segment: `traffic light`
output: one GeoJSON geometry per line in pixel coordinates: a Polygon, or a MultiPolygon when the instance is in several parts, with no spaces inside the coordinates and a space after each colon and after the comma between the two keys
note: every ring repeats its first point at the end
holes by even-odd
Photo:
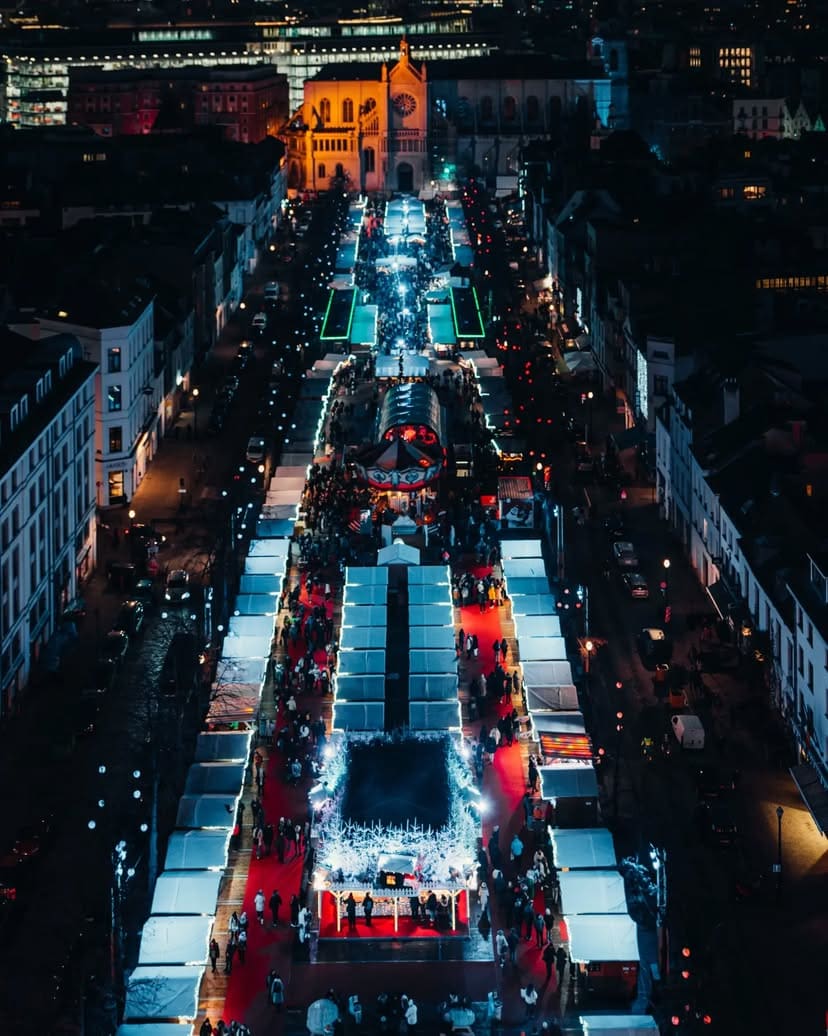
{"type": "Polygon", "coordinates": [[[672,609],[670,605],[666,605],[664,612],[664,625],[670,625],[672,618],[672,609]]]}

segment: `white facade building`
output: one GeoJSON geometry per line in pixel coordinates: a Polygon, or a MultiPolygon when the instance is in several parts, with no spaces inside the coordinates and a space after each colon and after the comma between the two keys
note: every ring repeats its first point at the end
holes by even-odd
{"type": "Polygon", "coordinates": [[[15,358],[0,369],[0,716],[7,715],[29,678],[32,666],[46,646],[58,651],[54,639],[61,614],[95,565],[95,489],[94,485],[95,365],[83,361],[80,344],[67,334],[33,346],[22,337],[8,331],[2,352],[15,358]]]}

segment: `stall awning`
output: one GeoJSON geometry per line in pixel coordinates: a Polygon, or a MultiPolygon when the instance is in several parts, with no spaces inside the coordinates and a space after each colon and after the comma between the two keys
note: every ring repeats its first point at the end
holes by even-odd
{"type": "Polygon", "coordinates": [[[228,848],[231,831],[197,830],[174,831],[169,838],[164,866],[165,871],[184,870],[223,869],[226,865],[228,848]]]}
{"type": "Polygon", "coordinates": [[[270,575],[282,578],[285,572],[286,560],[286,555],[270,556],[257,556],[254,555],[245,557],[244,568],[244,574],[255,575],[253,574],[270,575]]]}
{"type": "Polygon", "coordinates": [[[605,828],[583,828],[573,829],[555,828],[550,830],[555,866],[559,869],[575,869],[596,868],[610,869],[616,866],[616,854],[612,834],[605,828]]]}
{"type": "Polygon", "coordinates": [[[229,761],[199,762],[193,763],[188,770],[185,786],[185,794],[193,795],[202,794],[233,795],[237,794],[243,780],[246,766],[246,760],[235,762],[229,761]]]}
{"type": "Polygon", "coordinates": [[[566,915],[583,914],[628,914],[628,908],[624,880],[617,870],[571,870],[559,872],[561,913],[566,915]]]}
{"type": "Polygon", "coordinates": [[[222,879],[222,872],[209,870],[164,872],[156,879],[151,911],[152,915],[202,915],[213,917],[216,913],[219,890],[222,879]]]}
{"type": "MultiPolygon", "coordinates": [[[[279,539],[288,538],[294,534],[295,530],[295,521],[290,517],[273,518],[259,519],[256,526],[256,536],[265,539],[270,538],[279,539]]],[[[295,507],[290,509],[295,512],[295,507]]]]}
{"type": "Polygon", "coordinates": [[[542,558],[521,557],[503,561],[503,567],[507,580],[507,584],[511,584],[514,580],[528,578],[537,578],[546,579],[546,571],[545,564],[542,558]]]}
{"type": "Polygon", "coordinates": [[[345,569],[345,586],[374,585],[380,585],[387,586],[389,573],[387,569],[385,568],[363,566],[359,567],[350,566],[345,569]]]}
{"type": "Polygon", "coordinates": [[[335,677],[336,701],[385,701],[385,675],[369,675],[349,676],[339,675],[335,677]]]}
{"type": "Polygon", "coordinates": [[[177,1023],[173,1022],[167,1023],[160,1022],[138,1023],[125,1022],[118,1027],[116,1036],[192,1036],[192,1025],[188,1023],[177,1023]]]}
{"type": "Polygon", "coordinates": [[[384,727],[384,701],[376,702],[342,702],[335,700],[333,705],[332,716],[332,729],[346,731],[381,731],[384,727]]]}
{"type": "MultiPolygon", "coordinates": [[[[404,352],[402,356],[404,377],[423,377],[429,373],[430,365],[428,357],[408,352],[404,352]]],[[[398,356],[392,355],[377,356],[375,363],[375,373],[377,378],[399,378],[400,361],[398,356]]]]}
{"type": "Polygon", "coordinates": [[[529,615],[515,616],[515,633],[520,644],[525,639],[539,637],[561,637],[560,617],[556,614],[548,614],[546,615],[529,615]]]}
{"type": "Polygon", "coordinates": [[[545,576],[510,578],[506,572],[506,583],[507,591],[510,597],[546,595],[550,593],[549,580],[545,576]]]}
{"type": "Polygon", "coordinates": [[[552,711],[565,710],[579,710],[579,701],[577,691],[574,685],[561,685],[557,686],[526,688],[526,701],[528,711],[534,715],[552,711]]]}
{"type": "Polygon", "coordinates": [[[409,727],[414,730],[460,730],[462,726],[461,714],[459,700],[449,701],[409,702],[409,727]]]}
{"type": "Polygon", "coordinates": [[[352,605],[342,610],[342,628],[353,626],[387,626],[387,605],[383,603],[374,605],[352,605]]]}
{"type": "Polygon", "coordinates": [[[585,734],[584,715],[579,711],[560,711],[552,713],[541,713],[536,716],[532,716],[533,727],[536,735],[545,734],[585,734]]]}
{"type": "Polygon", "coordinates": [[[340,678],[349,675],[353,676],[376,675],[385,673],[385,651],[383,646],[383,650],[353,650],[339,653],[338,662],[338,674],[340,678]]]}
{"type": "Polygon", "coordinates": [[[535,687],[548,687],[572,685],[573,683],[571,667],[568,661],[537,661],[521,663],[526,688],[535,687]]]}
{"type": "Polygon", "coordinates": [[[258,637],[267,642],[266,652],[269,651],[270,641],[274,632],[274,618],[269,615],[232,615],[229,620],[228,627],[228,638],[236,637],[258,637]]]}
{"type": "Polygon", "coordinates": [[[247,557],[265,557],[286,559],[289,552],[289,543],[287,539],[270,537],[253,539],[248,548],[247,557]]]}
{"type": "Polygon", "coordinates": [[[202,965],[207,958],[210,933],[213,921],[212,917],[194,916],[151,916],[144,924],[141,935],[138,966],[171,965],[202,965]]]}
{"type": "Polygon", "coordinates": [[[790,769],[791,774],[802,798],[806,805],[818,829],[823,836],[828,832],[828,790],[821,782],[815,768],[809,764],[801,764],[790,769]]]}
{"type": "Polygon", "coordinates": [[[388,590],[386,585],[346,585],[343,594],[343,607],[369,605],[386,605],[388,590]]]}
{"type": "Polygon", "coordinates": [[[420,561],[420,550],[399,540],[396,540],[391,544],[382,548],[378,551],[377,564],[382,566],[397,565],[417,566],[420,561]]]}
{"type": "Polygon", "coordinates": [[[135,968],[127,982],[124,1020],[167,1020],[194,1019],[197,1012],[198,991],[204,968],[203,964],[196,966],[144,966],[135,968]]]}
{"type": "Polygon", "coordinates": [[[445,626],[412,626],[409,631],[409,645],[410,649],[427,650],[449,650],[456,657],[454,632],[453,627],[445,626]]]}
{"type": "Polygon", "coordinates": [[[541,785],[541,796],[545,799],[597,799],[598,793],[597,779],[594,768],[590,765],[577,764],[571,765],[556,764],[540,767],[541,785]]]}
{"type": "Polygon", "coordinates": [[[226,683],[254,685],[260,688],[265,680],[266,664],[263,658],[233,656],[232,652],[226,651],[219,661],[216,672],[216,684],[226,683]]]}
{"type": "Polygon", "coordinates": [[[517,559],[542,559],[542,545],[540,539],[508,539],[501,541],[500,546],[501,559],[506,563],[517,559]]]}
{"type": "Polygon", "coordinates": [[[266,574],[242,574],[240,582],[240,594],[266,594],[277,596],[281,593],[283,577],[272,573],[266,574]]]}
{"type": "Polygon", "coordinates": [[[519,640],[519,654],[521,663],[566,661],[567,655],[566,642],[563,637],[545,636],[547,637],[528,637],[519,640]]]}
{"type": "Polygon", "coordinates": [[[582,1015],[578,1018],[585,1036],[657,1036],[659,1028],[654,1018],[648,1015],[634,1014],[622,1014],[620,1015],[582,1015]]]}
{"type": "Polygon", "coordinates": [[[409,650],[409,672],[413,674],[450,673],[456,672],[457,666],[457,659],[455,649],[409,650]]]}
{"type": "Polygon", "coordinates": [[[549,592],[534,595],[522,595],[512,600],[512,614],[517,618],[521,616],[548,615],[555,614],[557,610],[555,599],[549,592]]]}
{"type": "Polygon", "coordinates": [[[261,594],[254,594],[242,593],[238,594],[234,602],[234,615],[241,616],[267,616],[274,617],[278,610],[279,604],[277,594],[268,592],[261,594]]]}
{"type": "MultiPolygon", "coordinates": [[[[450,571],[447,566],[425,565],[408,571],[408,580],[409,588],[416,585],[442,585],[447,587],[451,584],[450,571]]],[[[447,590],[446,595],[446,600],[449,595],[447,590]]]]}
{"type": "Polygon", "coordinates": [[[447,604],[413,605],[409,605],[408,613],[410,626],[444,626],[453,624],[453,612],[452,605],[447,604]]]}
{"type": "Polygon", "coordinates": [[[234,825],[237,803],[243,789],[240,781],[234,793],[216,794],[185,794],[180,797],[176,819],[176,827],[181,829],[232,830],[234,825]]]}
{"type": "Polygon", "coordinates": [[[387,630],[383,627],[347,627],[342,630],[339,647],[341,652],[352,650],[384,650],[386,646],[387,630]]]}
{"type": "Polygon", "coordinates": [[[242,732],[220,732],[200,733],[197,739],[195,755],[195,761],[199,763],[227,761],[240,761],[245,762],[249,757],[252,735],[250,731],[242,732]]]}
{"type": "Polygon", "coordinates": [[[447,586],[438,584],[416,584],[408,586],[408,597],[410,605],[436,604],[446,604],[450,603],[450,591],[447,586]]]}
{"type": "Polygon", "coordinates": [[[408,684],[408,693],[409,701],[437,701],[457,698],[458,678],[455,673],[433,674],[415,674],[409,675],[408,684]]]}
{"type": "Polygon", "coordinates": [[[567,926],[569,934],[569,951],[571,960],[579,963],[604,962],[637,962],[639,958],[636,923],[628,916],[620,914],[566,915],[567,926]]]}

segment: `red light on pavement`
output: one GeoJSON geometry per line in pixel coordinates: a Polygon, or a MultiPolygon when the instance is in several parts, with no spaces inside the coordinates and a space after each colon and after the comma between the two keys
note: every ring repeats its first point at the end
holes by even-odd
{"type": "Polygon", "coordinates": [[[691,952],[690,948],[686,946],[682,948],[681,953],[683,957],[688,958],[691,956],[691,952]]]}
{"type": "Polygon", "coordinates": [[[708,1026],[712,1024],[712,1016],[706,1013],[702,1015],[702,1024],[708,1026]]]}

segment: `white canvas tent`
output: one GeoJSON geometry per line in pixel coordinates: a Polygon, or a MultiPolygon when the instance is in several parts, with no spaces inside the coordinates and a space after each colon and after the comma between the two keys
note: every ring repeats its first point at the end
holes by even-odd
{"type": "Polygon", "coordinates": [[[412,730],[460,730],[462,726],[460,703],[456,699],[452,701],[409,702],[409,725],[412,730]]]}
{"type": "Polygon", "coordinates": [[[352,650],[347,652],[340,652],[338,659],[338,675],[343,676],[362,676],[368,674],[385,674],[385,650],[352,650]]]}
{"type": "Polygon", "coordinates": [[[269,652],[270,640],[274,633],[274,618],[269,615],[232,615],[229,620],[228,627],[228,637],[259,637],[267,640],[267,646],[266,653],[269,652]]]}
{"type": "Polygon", "coordinates": [[[408,580],[409,588],[415,585],[442,585],[449,586],[451,582],[450,576],[450,572],[447,566],[425,565],[409,571],[408,576],[408,580]]]}
{"type": "Polygon", "coordinates": [[[239,593],[255,595],[267,594],[275,598],[281,594],[284,579],[283,575],[272,573],[264,574],[245,574],[241,576],[239,593]]]}
{"type": "Polygon", "coordinates": [[[522,615],[514,617],[515,631],[519,644],[525,639],[544,636],[561,637],[560,619],[557,614],[547,614],[545,615],[522,615]]]}
{"type": "Polygon", "coordinates": [[[233,656],[231,652],[226,651],[218,663],[217,672],[217,682],[223,682],[262,685],[264,681],[266,670],[266,664],[263,658],[233,656]]]}
{"type": "Polygon", "coordinates": [[[636,923],[626,914],[583,914],[581,915],[566,915],[567,926],[569,934],[569,951],[571,960],[579,963],[602,962],[637,962],[639,958],[636,923]]]}
{"type": "Polygon", "coordinates": [[[456,652],[452,649],[409,650],[409,670],[410,674],[427,673],[455,673],[457,668],[456,652]]]}
{"type": "Polygon", "coordinates": [[[337,675],[335,679],[336,701],[379,701],[384,702],[385,696],[385,675],[337,675]]]}
{"type": "Polygon", "coordinates": [[[345,586],[370,585],[381,585],[386,586],[388,583],[388,572],[387,568],[363,566],[359,567],[351,566],[345,570],[345,586]]]}
{"type": "Polygon", "coordinates": [[[203,964],[186,966],[140,966],[134,969],[127,982],[126,999],[123,1016],[125,1021],[138,1020],[194,1019],[197,1012],[198,991],[204,968],[203,964]]]}
{"type": "Polygon", "coordinates": [[[416,522],[409,514],[400,514],[394,521],[391,526],[391,534],[395,537],[410,535],[415,535],[418,531],[418,527],[416,522]]]}
{"type": "Polygon", "coordinates": [[[234,616],[262,615],[275,616],[279,606],[277,594],[266,593],[262,594],[248,594],[240,593],[236,598],[234,604],[234,616]]]}
{"type": "Polygon", "coordinates": [[[628,914],[628,908],[624,880],[617,870],[572,870],[559,872],[561,913],[566,915],[581,914],[628,914]]]}
{"type": "Polygon", "coordinates": [[[309,471],[309,465],[282,464],[276,468],[273,475],[273,479],[279,484],[279,488],[286,488],[281,485],[282,480],[291,480],[291,485],[295,485],[297,481],[304,484],[308,477],[309,471]]]}
{"type": "Polygon", "coordinates": [[[546,571],[544,562],[542,558],[532,558],[524,557],[514,558],[503,562],[503,567],[508,585],[517,579],[532,578],[539,578],[546,579],[546,571]]]}
{"type": "Polygon", "coordinates": [[[657,1036],[659,1028],[654,1018],[648,1015],[638,1014],[621,1014],[617,1015],[579,1015],[579,1021],[583,1031],[583,1036],[657,1036]]]}
{"type": "Polygon", "coordinates": [[[527,688],[535,686],[544,687],[566,685],[573,684],[570,662],[562,661],[539,661],[535,662],[521,662],[524,681],[527,688]]]}
{"type": "Polygon", "coordinates": [[[410,626],[447,626],[453,624],[453,612],[452,605],[447,604],[413,605],[409,605],[408,613],[410,626]]]}
{"type": "Polygon", "coordinates": [[[577,691],[574,685],[558,685],[560,686],[526,688],[526,702],[528,711],[533,715],[562,710],[567,711],[577,711],[580,707],[577,691]]]}
{"type": "Polygon", "coordinates": [[[378,605],[385,605],[387,600],[387,585],[346,585],[343,594],[343,607],[378,605]]]}
{"type": "Polygon", "coordinates": [[[616,853],[611,833],[605,828],[581,828],[577,829],[551,828],[550,833],[555,865],[559,870],[592,868],[611,869],[616,866],[616,853]]]}
{"type": "Polygon", "coordinates": [[[202,915],[213,917],[216,912],[219,890],[222,878],[221,872],[209,870],[163,872],[156,880],[151,910],[152,915],[202,915]]]}
{"type": "Polygon", "coordinates": [[[265,507],[281,506],[293,506],[298,510],[302,496],[302,491],[299,489],[278,490],[272,489],[267,492],[265,500],[265,507]]]}
{"type": "Polygon", "coordinates": [[[333,706],[332,728],[336,730],[371,731],[381,731],[384,727],[384,701],[356,702],[342,702],[335,700],[333,706]]]}
{"type": "Polygon", "coordinates": [[[412,626],[409,631],[409,645],[410,649],[449,650],[456,656],[454,631],[452,627],[444,626],[412,626]]]}
{"type": "Polygon", "coordinates": [[[411,566],[419,566],[420,558],[420,550],[395,539],[394,542],[378,551],[377,564],[383,566],[401,564],[411,566]]]}
{"type": "Polygon", "coordinates": [[[384,650],[386,645],[387,631],[384,627],[367,627],[347,627],[342,630],[339,647],[341,652],[352,650],[363,650],[368,649],[375,650],[380,649],[384,650]]]}
{"type": "Polygon", "coordinates": [[[458,681],[457,673],[446,673],[444,674],[410,674],[408,681],[408,693],[409,701],[435,701],[457,699],[458,681]]]}
{"type": "Polygon", "coordinates": [[[288,517],[274,517],[257,520],[256,529],[256,536],[263,539],[272,538],[279,540],[288,538],[294,534],[295,530],[295,521],[288,517]]]}
{"type": "Polygon", "coordinates": [[[387,605],[384,603],[380,605],[354,605],[343,608],[342,617],[342,627],[380,627],[385,628],[387,624],[387,605]]]}
{"type": "Polygon", "coordinates": [[[539,539],[507,539],[500,542],[500,554],[504,563],[517,559],[528,558],[542,558],[542,545],[539,539]]]}
{"type": "Polygon", "coordinates": [[[584,715],[579,711],[560,711],[543,713],[531,716],[534,730],[536,734],[585,734],[584,715]]]}
{"type": "Polygon", "coordinates": [[[223,644],[223,651],[235,658],[242,658],[263,659],[270,654],[272,635],[266,637],[233,635],[228,633],[225,637],[223,644]]]}
{"type": "Polygon", "coordinates": [[[565,661],[567,657],[566,643],[563,637],[530,637],[519,641],[519,654],[521,663],[526,662],[557,661],[565,661]]]}
{"type": "Polygon", "coordinates": [[[274,538],[258,538],[251,540],[248,549],[248,556],[275,557],[279,557],[286,558],[290,550],[290,546],[288,540],[280,538],[274,538]]]}
{"type": "Polygon", "coordinates": [[[169,838],[164,866],[165,870],[185,870],[222,869],[226,866],[229,841],[231,831],[201,830],[189,830],[187,831],[174,831],[169,838]]]}
{"type": "Polygon", "coordinates": [[[598,787],[594,766],[588,765],[556,764],[539,768],[541,783],[541,797],[548,800],[556,800],[580,798],[587,799],[597,799],[598,787]]]}
{"type": "Polygon", "coordinates": [[[138,966],[203,964],[207,960],[210,932],[213,921],[212,917],[196,916],[151,916],[144,924],[141,935],[138,966]]]}
{"type": "Polygon", "coordinates": [[[281,555],[277,556],[248,556],[245,558],[243,574],[253,575],[257,574],[268,575],[273,575],[283,578],[286,566],[286,557],[281,555]]]}
{"type": "Polygon", "coordinates": [[[162,1022],[134,1023],[125,1022],[118,1027],[116,1036],[192,1036],[192,1025],[188,1023],[166,1023],[162,1022]]]}
{"type": "Polygon", "coordinates": [[[409,605],[438,604],[450,603],[451,598],[449,589],[446,585],[434,584],[421,584],[417,585],[409,585],[408,590],[409,605]]]}
{"type": "Polygon", "coordinates": [[[176,828],[199,830],[232,830],[235,821],[236,809],[243,790],[240,782],[234,794],[183,794],[179,799],[176,820],[176,828]]]}
{"type": "Polygon", "coordinates": [[[507,572],[505,580],[508,594],[511,598],[522,596],[548,595],[550,592],[549,582],[546,576],[526,577],[520,577],[510,578],[507,572]]]}
{"type": "Polygon", "coordinates": [[[191,765],[188,771],[184,792],[189,795],[206,794],[228,795],[237,793],[243,781],[246,767],[246,760],[235,762],[230,761],[198,762],[191,765]]]}
{"type": "Polygon", "coordinates": [[[523,595],[516,597],[511,601],[513,616],[517,619],[521,616],[544,615],[557,614],[555,598],[549,593],[548,589],[542,593],[531,595],[523,595]]]}
{"type": "Polygon", "coordinates": [[[199,763],[230,761],[246,761],[249,756],[252,733],[248,731],[242,732],[203,732],[198,735],[195,754],[195,761],[199,763]]]}

